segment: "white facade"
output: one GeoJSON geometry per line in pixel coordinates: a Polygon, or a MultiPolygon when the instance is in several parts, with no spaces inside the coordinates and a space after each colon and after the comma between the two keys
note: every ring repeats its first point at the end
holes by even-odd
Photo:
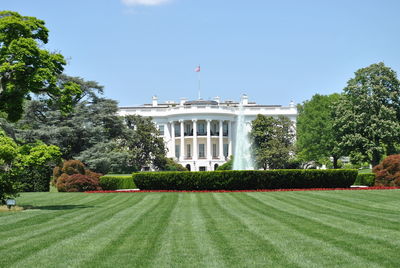
{"type": "Polygon", "coordinates": [[[243,95],[240,102],[228,101],[221,102],[218,96],[212,101],[199,100],[195,101],[187,101],[183,99],[178,103],[171,101],[165,103],[159,104],[155,95],[152,100],[152,104],[147,104],[136,107],[119,107],[119,115],[123,116],[128,115],[139,115],[147,117],[151,116],[154,122],[158,127],[164,139],[168,150],[167,157],[173,158],[178,162],[192,171],[214,170],[219,166],[229,160],[229,156],[234,155],[237,124],[237,118],[239,114],[239,106],[243,105],[243,110],[249,131],[251,121],[255,119],[258,114],[270,116],[276,116],[283,115],[288,117],[295,123],[297,115],[297,109],[292,101],[289,106],[285,107],[278,105],[261,105],[249,101],[247,96],[243,95]]]}

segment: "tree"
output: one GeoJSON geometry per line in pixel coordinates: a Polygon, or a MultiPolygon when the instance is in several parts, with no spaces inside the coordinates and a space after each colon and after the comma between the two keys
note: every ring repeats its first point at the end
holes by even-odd
{"type": "Polygon", "coordinates": [[[37,142],[34,144],[27,144],[19,148],[20,156],[20,168],[18,172],[18,181],[23,184],[23,191],[34,192],[43,191],[49,191],[50,181],[52,173],[53,168],[61,162],[61,154],[60,150],[57,146],[51,145],[47,145],[41,142],[37,142]]]}
{"type": "Polygon", "coordinates": [[[334,168],[338,168],[338,160],[341,156],[337,147],[336,142],[335,130],[333,128],[334,121],[333,112],[335,103],[339,100],[340,95],[336,93],[329,95],[322,95],[316,94],[309,100],[298,106],[298,113],[296,130],[297,132],[297,139],[296,144],[297,148],[297,157],[304,162],[314,161],[321,164],[326,164],[331,156],[333,159],[333,164],[334,168]]]}
{"type": "Polygon", "coordinates": [[[125,174],[130,173],[137,170],[129,165],[129,160],[130,156],[129,152],[120,148],[118,142],[112,140],[110,141],[100,142],[94,145],[82,152],[75,158],[85,163],[90,169],[103,174],[111,173],[118,174],[125,174]]]}
{"type": "Polygon", "coordinates": [[[343,96],[338,102],[334,111],[335,122],[333,127],[338,138],[338,147],[346,154],[350,156],[357,156],[360,161],[368,161],[374,166],[379,163],[383,155],[396,153],[400,140],[400,82],[397,78],[396,72],[382,63],[377,63],[356,71],[355,77],[349,80],[345,89],[343,96]]]}
{"type": "Polygon", "coordinates": [[[49,103],[48,101],[38,100],[27,101],[25,106],[24,113],[21,120],[12,125],[0,121],[0,126],[21,143],[32,143],[39,139],[47,144],[57,145],[61,150],[63,159],[70,159],[78,157],[84,152],[99,144],[105,145],[100,148],[98,145],[94,153],[89,152],[86,154],[97,158],[100,151],[106,156],[111,147],[116,147],[115,144],[109,144],[122,135],[125,127],[122,119],[117,114],[118,109],[117,102],[112,100],[103,98],[99,96],[103,91],[103,87],[92,81],[85,81],[81,78],[62,75],[58,78],[64,83],[71,81],[78,84],[82,89],[82,93],[80,97],[76,96],[73,100],[73,111],[67,114],[63,114],[60,110],[58,103],[49,103]]]}
{"type": "Polygon", "coordinates": [[[101,190],[99,183],[99,179],[102,174],[93,172],[85,167],[85,166],[81,161],[77,160],[69,160],[62,163],[62,165],[56,166],[53,171],[53,183],[57,188],[59,192],[79,192],[95,190],[101,190]]]}
{"type": "Polygon", "coordinates": [[[125,122],[128,129],[125,131],[124,138],[120,140],[120,144],[123,149],[129,153],[129,163],[131,167],[137,170],[141,170],[143,167],[152,166],[157,169],[162,168],[156,165],[159,163],[163,163],[162,159],[165,158],[166,151],[164,142],[162,137],[159,136],[159,132],[155,125],[152,121],[152,117],[144,117],[136,115],[130,115],[125,117],[125,122]]]}
{"type": "Polygon", "coordinates": [[[57,53],[52,53],[42,48],[48,41],[48,30],[45,26],[45,22],[33,17],[22,16],[16,12],[8,11],[0,11],[0,111],[5,112],[9,121],[17,121],[21,116],[23,112],[23,106],[24,100],[29,99],[32,93],[47,97],[47,101],[51,103],[57,103],[63,113],[69,112],[72,107],[73,100],[82,93],[78,84],[69,81],[65,83],[61,82],[57,77],[63,70],[66,62],[63,56],[57,53]]]}
{"type": "Polygon", "coordinates": [[[10,138],[6,136],[4,132],[0,128],[0,204],[5,202],[6,199],[10,197],[16,197],[18,193],[21,189],[22,185],[14,179],[15,167],[17,164],[18,151],[18,147],[16,143],[10,138]]]}
{"type": "Polygon", "coordinates": [[[252,145],[255,152],[255,158],[257,166],[265,169],[269,168],[274,169],[287,167],[290,161],[294,149],[293,144],[295,138],[293,122],[288,118],[280,115],[277,119],[259,114],[252,122],[252,129],[250,134],[252,141],[252,145]]]}
{"type": "Polygon", "coordinates": [[[374,174],[375,172],[375,185],[378,186],[387,186],[391,187],[396,186],[396,187],[400,186],[400,154],[395,154],[397,155],[392,155],[388,156],[378,165],[376,165],[373,169],[374,174]]]}

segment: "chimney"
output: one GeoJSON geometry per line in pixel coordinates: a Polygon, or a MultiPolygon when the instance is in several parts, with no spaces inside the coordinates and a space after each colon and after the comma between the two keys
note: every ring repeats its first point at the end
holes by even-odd
{"type": "Polygon", "coordinates": [[[243,94],[241,98],[241,104],[244,105],[248,105],[248,96],[245,94],[243,94]]]}
{"type": "Polygon", "coordinates": [[[152,105],[153,107],[158,106],[158,100],[157,96],[153,96],[152,99],[152,105]]]}

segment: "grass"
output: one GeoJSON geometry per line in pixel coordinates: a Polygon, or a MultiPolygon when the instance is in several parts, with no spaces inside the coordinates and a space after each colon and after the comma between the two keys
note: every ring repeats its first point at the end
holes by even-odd
{"type": "Polygon", "coordinates": [[[372,173],[372,169],[366,168],[365,169],[361,169],[357,172],[361,174],[368,173],[372,173]]]}
{"type": "Polygon", "coordinates": [[[19,206],[31,206],[31,208],[20,212],[0,212],[0,267],[205,267],[332,267],[400,267],[398,252],[400,245],[400,190],[376,190],[372,191],[319,191],[252,193],[151,193],[117,194],[53,193],[24,193],[17,201],[19,206]]]}

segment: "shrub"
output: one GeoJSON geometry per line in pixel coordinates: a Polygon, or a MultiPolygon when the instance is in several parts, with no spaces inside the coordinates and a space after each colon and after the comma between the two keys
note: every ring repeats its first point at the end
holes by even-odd
{"type": "Polygon", "coordinates": [[[56,179],[64,173],[68,174],[66,175],[81,174],[85,174],[85,166],[81,161],[77,160],[67,160],[61,165],[63,166],[58,166],[54,168],[53,173],[54,178],[56,179]]]}
{"type": "Polygon", "coordinates": [[[166,163],[164,168],[163,171],[187,171],[189,170],[180,164],[176,162],[171,158],[165,158],[166,163]]]}
{"type": "Polygon", "coordinates": [[[85,168],[85,165],[81,161],[77,160],[67,160],[60,166],[54,168],[53,173],[54,178],[53,183],[57,188],[61,192],[72,192],[94,190],[101,190],[99,179],[102,174],[91,171],[85,168]]]}
{"type": "Polygon", "coordinates": [[[101,188],[99,184],[99,178],[92,175],[92,176],[85,175],[79,174],[68,175],[64,173],[64,174],[59,177],[57,181],[57,187],[59,192],[77,192],[90,191],[101,190],[101,188]]]}
{"type": "Polygon", "coordinates": [[[133,179],[133,175],[129,176],[106,175],[105,175],[100,177],[100,185],[103,190],[107,190],[128,189],[132,189],[137,188],[135,184],[133,179]]]}
{"type": "Polygon", "coordinates": [[[396,154],[398,155],[391,155],[387,157],[378,165],[373,168],[373,172],[374,172],[376,176],[375,181],[375,185],[378,186],[400,186],[400,154],[396,154]]]}
{"type": "Polygon", "coordinates": [[[145,172],[136,174],[135,179],[136,185],[142,190],[233,190],[278,189],[303,188],[339,188],[350,187],[355,181],[357,174],[356,170],[342,170],[270,170],[262,171],[258,170],[250,171],[221,171],[199,172],[145,172]]]}
{"type": "Polygon", "coordinates": [[[226,170],[232,170],[233,163],[234,159],[233,161],[233,156],[231,156],[230,160],[229,160],[225,163],[217,168],[217,171],[226,170]]]}
{"type": "Polygon", "coordinates": [[[354,183],[354,185],[374,186],[375,182],[375,174],[371,173],[360,173],[362,174],[358,174],[356,179],[354,183]]]}

